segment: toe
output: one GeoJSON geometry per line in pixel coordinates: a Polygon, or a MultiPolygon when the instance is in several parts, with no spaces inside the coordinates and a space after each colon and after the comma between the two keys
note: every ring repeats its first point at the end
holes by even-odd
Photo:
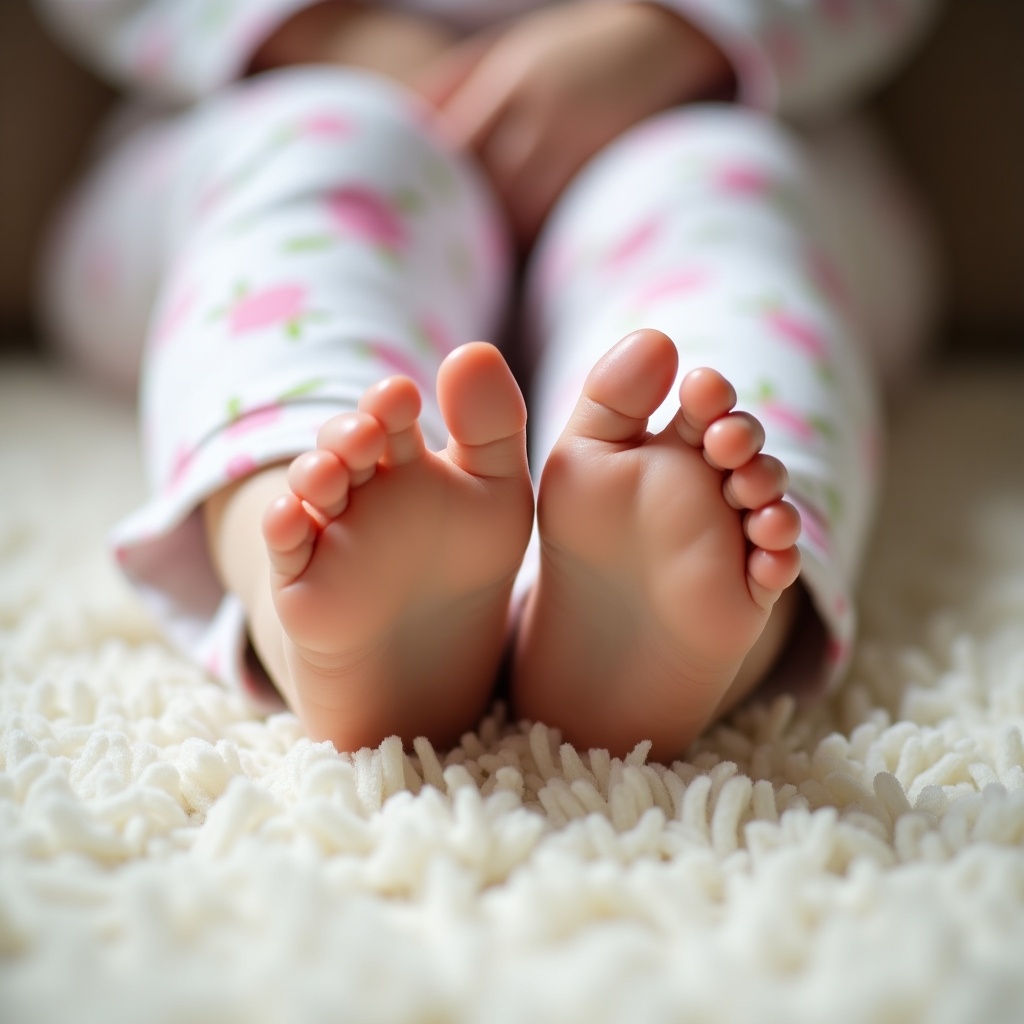
{"type": "Polygon", "coordinates": [[[288,483],[294,494],[311,506],[325,519],[331,519],[341,514],[348,502],[349,474],[347,467],[334,453],[325,449],[320,449],[299,455],[291,464],[288,471],[288,483]]]}
{"type": "Polygon", "coordinates": [[[374,416],[364,412],[349,412],[333,417],[322,426],[317,437],[318,447],[333,453],[348,469],[350,486],[360,486],[373,476],[377,464],[387,450],[387,439],[384,427],[374,416]]]}
{"type": "Polygon", "coordinates": [[[784,495],[788,486],[788,474],[783,464],[773,456],[759,454],[730,473],[723,484],[723,493],[730,506],[736,509],[759,509],[780,498],[784,495]]]}
{"type": "Polygon", "coordinates": [[[710,424],[730,411],[736,403],[737,397],[734,388],[720,373],[706,366],[688,372],[681,383],[679,391],[680,408],[674,419],[675,426],[683,440],[695,447],[700,447],[703,443],[704,434],[710,424]]]}
{"type": "Polygon", "coordinates": [[[460,347],[447,356],[439,369],[437,387],[438,400],[445,423],[450,433],[448,451],[453,463],[472,475],[483,477],[501,477],[522,476],[526,471],[526,444],[525,440],[526,408],[520,389],[505,360],[494,346],[479,341],[460,347]]]}
{"type": "Polygon", "coordinates": [[[418,419],[422,406],[421,395],[415,383],[409,378],[397,376],[385,380],[367,390],[359,402],[359,410],[375,417],[387,435],[387,448],[382,460],[385,464],[393,466],[405,464],[423,456],[426,450],[418,419]]]}
{"type": "Polygon", "coordinates": [[[661,332],[647,329],[628,335],[600,359],[587,377],[581,397],[572,415],[567,433],[613,443],[638,442],[644,437],[649,418],[659,407],[670,391],[678,365],[678,354],[672,341],[661,332]]]}
{"type": "Polygon", "coordinates": [[[705,458],[716,469],[736,469],[749,462],[758,454],[764,443],[765,437],[764,430],[759,421],[748,413],[736,412],[722,417],[712,423],[705,432],[703,441],[705,458]]]}
{"type": "Polygon", "coordinates": [[[800,514],[794,506],[784,501],[777,501],[750,513],[744,519],[744,531],[748,540],[757,547],[774,552],[782,551],[794,545],[799,537],[801,528],[800,514]]]}
{"type": "Polygon", "coordinates": [[[272,569],[281,577],[292,580],[304,571],[311,559],[316,533],[316,526],[303,506],[302,502],[296,495],[282,495],[269,504],[263,517],[262,529],[272,569]]]}
{"type": "Polygon", "coordinates": [[[800,551],[794,546],[781,551],[770,551],[757,548],[749,554],[747,565],[747,583],[752,598],[763,609],[768,610],[772,607],[784,590],[795,582],[799,575],[800,567],[800,551]]]}

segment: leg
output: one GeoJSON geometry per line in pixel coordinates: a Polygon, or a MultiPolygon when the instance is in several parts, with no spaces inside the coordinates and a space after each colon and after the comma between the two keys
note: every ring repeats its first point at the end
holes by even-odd
{"type": "Polygon", "coordinates": [[[813,153],[778,126],[750,112],[724,107],[677,111],[642,126],[610,148],[572,185],[540,245],[531,285],[532,322],[539,349],[533,412],[535,464],[551,452],[540,489],[537,582],[524,607],[515,690],[518,711],[557,724],[577,743],[602,743],[623,751],[644,738],[654,738],[658,756],[675,755],[707,722],[762,681],[785,644],[800,603],[798,590],[787,591],[769,614],[766,605],[788,581],[784,571],[760,581],[752,566],[787,563],[792,523],[773,486],[749,495],[737,481],[762,470],[717,460],[713,434],[735,419],[720,409],[710,437],[680,436],[671,425],[691,420],[692,378],[675,397],[675,358],[646,334],[602,357],[611,337],[644,326],[660,328],[675,342],[684,371],[703,364],[721,370],[767,435],[766,449],[789,471],[788,497],[802,514],[802,583],[831,635],[831,669],[845,661],[853,626],[850,590],[873,504],[879,408],[861,344],[865,305],[846,301],[842,269],[849,254],[829,212],[838,197],[818,170],[813,153]],[[599,659],[567,653],[563,635],[580,615],[602,642],[599,659]],[[604,433],[610,410],[630,421],[617,439],[604,433]],[[756,509],[763,500],[770,515],[737,516],[735,506],[756,509]],[[602,534],[586,555],[579,548],[586,536],[602,534]],[[714,467],[738,472],[711,475],[700,448],[714,467]],[[575,412],[568,412],[592,366],[575,412]],[[699,552],[714,551],[709,569],[699,552]],[[592,577],[582,588],[582,562],[592,577]],[[717,536],[717,548],[697,538],[717,536]]]}
{"type": "Polygon", "coordinates": [[[467,726],[486,699],[504,635],[503,578],[514,573],[520,554],[506,548],[473,579],[439,580],[433,613],[491,587],[493,600],[475,599],[482,633],[475,667],[466,668],[432,709],[421,698],[441,674],[422,649],[401,667],[385,654],[385,618],[395,611],[384,575],[403,593],[403,615],[428,619],[422,560],[409,568],[421,543],[456,555],[432,533],[438,505],[486,508],[494,490],[508,514],[483,517],[513,537],[531,502],[524,467],[507,467],[504,491],[463,446],[522,443],[521,399],[499,356],[490,347],[453,350],[494,328],[503,302],[504,250],[499,224],[481,183],[431,136],[404,93],[368,76],[336,70],[310,69],[267,73],[201,106],[183,125],[185,155],[166,203],[170,270],[149,341],[143,387],[143,415],[155,498],[120,530],[122,565],[145,587],[154,587],[171,630],[218,676],[241,673],[240,627],[247,623],[264,664],[311,731],[347,747],[422,728],[445,738],[467,726]],[[330,698],[302,692],[288,667],[314,653],[351,662],[360,643],[379,647],[376,668],[340,698],[329,721],[330,698]],[[298,634],[321,602],[327,614],[359,620],[369,628],[340,626],[340,649],[322,650],[322,639],[298,634]],[[260,521],[281,491],[292,496],[268,516],[265,543],[260,521]],[[450,428],[453,438],[445,457],[429,455],[424,446],[443,447],[450,428]],[[361,720],[354,709],[361,695],[369,702],[361,720]],[[279,465],[307,452],[288,474],[279,465]],[[291,543],[304,548],[301,560],[287,555],[291,543]],[[452,696],[456,687],[468,688],[461,703],[452,696]],[[394,574],[376,572],[387,559],[394,574]]]}

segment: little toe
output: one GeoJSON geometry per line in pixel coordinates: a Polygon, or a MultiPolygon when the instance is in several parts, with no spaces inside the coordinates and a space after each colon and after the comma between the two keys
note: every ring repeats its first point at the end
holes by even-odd
{"type": "Polygon", "coordinates": [[[299,455],[288,468],[288,483],[294,494],[311,506],[326,519],[331,519],[341,514],[348,502],[350,474],[347,467],[335,453],[326,449],[319,449],[299,455]]]}
{"type": "Polygon", "coordinates": [[[381,461],[387,465],[395,466],[405,464],[423,456],[426,448],[418,420],[422,407],[422,399],[418,388],[411,379],[399,375],[383,380],[366,391],[359,402],[359,409],[377,419],[387,435],[386,451],[381,461]]]}
{"type": "Polygon", "coordinates": [[[800,573],[800,555],[798,547],[792,546],[780,551],[771,551],[756,547],[749,555],[747,561],[747,585],[752,598],[758,605],[766,610],[771,608],[784,590],[795,582],[800,573]]]}
{"type": "Polygon", "coordinates": [[[731,472],[727,477],[723,485],[723,493],[728,503],[735,509],[759,509],[780,498],[784,495],[788,486],[788,473],[782,462],[772,456],[761,453],[731,472]]]}
{"type": "Polygon", "coordinates": [[[765,440],[764,428],[756,418],[746,412],[734,412],[717,419],[705,431],[703,440],[705,460],[715,468],[723,470],[734,470],[749,462],[760,452],[765,440]]]}
{"type": "Polygon", "coordinates": [[[571,417],[567,432],[577,435],[612,443],[639,442],[645,434],[649,418],[659,407],[670,391],[678,366],[678,354],[672,341],[660,331],[645,329],[626,336],[597,362],[586,379],[580,399],[571,417]]]}
{"type": "Polygon", "coordinates": [[[302,573],[309,563],[313,550],[317,527],[296,495],[281,495],[267,507],[262,520],[262,530],[271,566],[275,573],[290,580],[302,573]]]}
{"type": "Polygon", "coordinates": [[[688,372],[680,384],[679,393],[680,408],[673,420],[676,429],[685,442],[695,447],[702,447],[705,432],[710,424],[725,415],[735,406],[737,398],[734,388],[719,372],[707,367],[701,367],[688,372]]]}
{"type": "Polygon", "coordinates": [[[776,501],[758,510],[748,513],[744,520],[744,531],[748,540],[757,547],[774,552],[782,551],[794,545],[799,537],[801,529],[800,514],[794,506],[784,501],[776,501]]]}
{"type": "Polygon", "coordinates": [[[517,382],[499,350],[488,343],[474,342],[457,348],[445,358],[438,372],[437,395],[443,418],[450,433],[448,452],[453,463],[472,475],[482,477],[526,477],[526,406],[517,382]]]}
{"type": "Polygon", "coordinates": [[[373,476],[378,462],[387,451],[387,439],[384,427],[375,417],[365,412],[346,412],[333,417],[321,427],[317,437],[317,446],[334,453],[348,468],[350,486],[360,486],[373,476]]]}

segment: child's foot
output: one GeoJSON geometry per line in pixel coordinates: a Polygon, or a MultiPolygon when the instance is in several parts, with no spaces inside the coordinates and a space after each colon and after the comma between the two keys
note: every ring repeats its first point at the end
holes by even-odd
{"type": "Polygon", "coordinates": [[[427,452],[419,426],[420,395],[408,378],[392,377],[365,393],[358,412],[338,415],[321,429],[316,450],[297,457],[287,473],[291,493],[272,502],[263,519],[263,531],[270,559],[271,585],[288,680],[278,682],[310,733],[349,751],[398,733],[407,741],[422,734],[441,744],[456,739],[485,709],[504,647],[511,587],[530,534],[534,506],[525,450],[525,402],[498,350],[476,342],[452,352],[438,372],[438,398],[451,437],[446,452],[427,452]]]}
{"type": "Polygon", "coordinates": [[[629,335],[593,367],[568,425],[545,465],[537,504],[543,554],[539,579],[525,606],[519,633],[513,695],[517,713],[558,726],[568,740],[581,747],[606,747],[622,755],[643,739],[653,740],[653,756],[665,759],[678,755],[714,715],[763,632],[777,598],[798,576],[799,513],[782,499],[787,472],[776,459],[758,454],[764,439],[760,423],[747,414],[730,412],[736,400],[734,389],[715,371],[702,368],[687,375],[680,388],[680,409],[668,427],[653,436],[646,431],[648,418],[662,403],[674,381],[678,358],[672,342],[660,332],[648,330],[629,335]]]}

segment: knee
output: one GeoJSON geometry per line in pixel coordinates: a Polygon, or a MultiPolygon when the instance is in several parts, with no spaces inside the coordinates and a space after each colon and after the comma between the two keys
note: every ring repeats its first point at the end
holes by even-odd
{"type": "Polygon", "coordinates": [[[353,69],[309,66],[281,68],[234,84],[197,109],[201,133],[217,142],[216,150],[229,160],[231,154],[279,154],[291,144],[307,142],[323,153],[342,145],[393,157],[410,149],[437,146],[424,107],[410,91],[379,76],[353,69]]]}
{"type": "Polygon", "coordinates": [[[622,198],[622,182],[637,196],[661,194],[667,190],[681,199],[709,186],[753,193],[757,187],[767,190],[798,182],[804,173],[805,158],[800,137],[792,130],[764,113],[730,104],[693,104],[661,113],[630,129],[594,158],[570,187],[573,194],[599,195],[605,203],[613,190],[622,198]]]}
{"type": "Polygon", "coordinates": [[[797,159],[800,148],[799,136],[789,127],[772,116],[760,111],[732,104],[720,103],[705,103],[676,108],[647,120],[622,137],[622,146],[628,151],[637,151],[643,148],[682,156],[713,158],[752,156],[783,161],[797,159]]]}

